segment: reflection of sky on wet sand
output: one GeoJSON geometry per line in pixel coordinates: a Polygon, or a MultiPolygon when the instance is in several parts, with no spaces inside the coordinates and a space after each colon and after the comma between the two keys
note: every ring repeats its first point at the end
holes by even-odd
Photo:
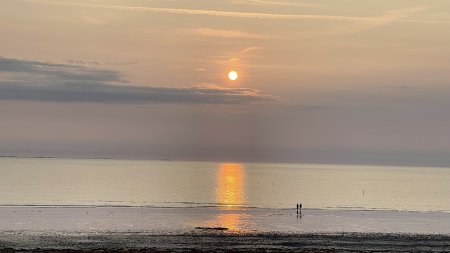
{"type": "Polygon", "coordinates": [[[224,213],[216,216],[215,219],[214,223],[221,227],[223,227],[227,228],[231,231],[235,231],[240,230],[240,225],[242,225],[243,221],[243,215],[239,213],[224,213]]]}

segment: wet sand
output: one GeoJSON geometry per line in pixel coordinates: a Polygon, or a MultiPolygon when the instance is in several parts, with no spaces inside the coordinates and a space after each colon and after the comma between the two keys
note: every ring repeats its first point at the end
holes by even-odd
{"type": "Polygon", "coordinates": [[[0,252],[211,252],[374,252],[435,252],[450,251],[450,214],[442,212],[405,212],[382,210],[334,210],[304,209],[301,218],[297,216],[294,209],[234,208],[212,207],[183,208],[66,206],[2,206],[0,210],[0,252]],[[199,228],[227,228],[226,230],[198,229],[199,228]]]}
{"type": "Polygon", "coordinates": [[[301,216],[297,216],[295,209],[246,208],[232,207],[205,207],[183,208],[144,207],[78,206],[0,206],[0,231],[25,231],[46,234],[50,232],[67,233],[102,232],[143,232],[155,234],[183,234],[193,232],[199,227],[219,227],[228,228],[227,233],[241,234],[258,233],[343,233],[381,233],[450,234],[450,213],[442,212],[416,212],[384,210],[341,210],[319,209],[304,209],[301,216]]]}
{"type": "MultiPolygon", "coordinates": [[[[64,252],[71,253],[158,253],[181,252],[189,252],[196,253],[211,252],[215,252],[210,250],[188,250],[190,249],[182,250],[158,249],[124,249],[110,250],[106,249],[84,250],[60,250],[50,249],[20,250],[8,249],[0,250],[0,253],[53,253],[60,253],[64,252]]],[[[286,250],[273,250],[258,249],[254,250],[221,250],[216,252],[228,252],[232,253],[245,252],[256,252],[254,253],[263,252],[284,252],[313,253],[317,253],[340,252],[335,250],[286,250]]],[[[360,252],[358,251],[344,251],[347,252],[360,252]]],[[[368,252],[367,250],[363,252],[368,252]]]]}

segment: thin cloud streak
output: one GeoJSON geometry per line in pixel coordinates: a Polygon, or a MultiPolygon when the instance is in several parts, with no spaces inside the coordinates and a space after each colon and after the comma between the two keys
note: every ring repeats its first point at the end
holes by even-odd
{"type": "Polygon", "coordinates": [[[244,49],[239,52],[241,54],[246,54],[253,51],[260,50],[264,49],[264,47],[254,46],[250,46],[252,47],[248,47],[244,49]]]}
{"type": "Polygon", "coordinates": [[[201,36],[213,37],[228,38],[233,39],[237,38],[244,39],[263,39],[268,37],[260,35],[240,31],[232,30],[213,29],[211,28],[197,28],[199,29],[194,29],[190,31],[193,34],[201,36]]]}
{"type": "Polygon", "coordinates": [[[376,19],[375,19],[370,22],[365,23],[358,27],[353,27],[348,30],[348,32],[353,33],[362,31],[379,27],[398,21],[399,21],[412,15],[426,10],[429,8],[427,7],[413,7],[415,8],[402,9],[400,10],[386,11],[382,18],[376,19]]]}
{"type": "Polygon", "coordinates": [[[416,19],[403,19],[405,20],[401,20],[401,22],[411,23],[415,23],[432,24],[450,24],[450,19],[443,19],[437,20],[439,19],[434,20],[416,19]]]}
{"type": "Polygon", "coordinates": [[[289,6],[308,7],[320,7],[319,5],[313,4],[304,3],[284,2],[275,1],[257,0],[239,0],[235,1],[232,1],[238,4],[256,5],[275,6],[289,6]]]}
{"type": "Polygon", "coordinates": [[[222,17],[252,18],[261,19],[295,20],[325,21],[339,21],[352,22],[371,21],[385,18],[384,16],[374,17],[340,16],[332,15],[319,15],[297,14],[278,14],[270,13],[248,12],[237,12],[223,11],[209,10],[193,9],[171,8],[146,7],[138,6],[107,5],[82,3],[68,2],[59,2],[43,0],[24,0],[24,1],[57,5],[68,5],[93,8],[98,8],[128,11],[135,11],[159,13],[175,14],[194,15],[200,15],[222,17]]]}

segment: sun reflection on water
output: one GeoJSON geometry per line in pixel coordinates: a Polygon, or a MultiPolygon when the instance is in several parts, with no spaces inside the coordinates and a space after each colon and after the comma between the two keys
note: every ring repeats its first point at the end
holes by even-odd
{"type": "Polygon", "coordinates": [[[242,225],[244,224],[243,218],[245,218],[239,210],[239,206],[244,205],[245,203],[245,197],[244,182],[245,178],[244,167],[240,164],[225,163],[220,165],[218,169],[216,183],[216,201],[221,205],[222,213],[216,216],[215,220],[212,223],[218,226],[228,228],[230,232],[243,231],[242,225]]]}
{"type": "Polygon", "coordinates": [[[225,207],[240,205],[244,204],[245,199],[244,186],[244,167],[240,164],[233,164],[228,163],[224,164],[221,164],[218,170],[217,179],[216,192],[217,196],[216,201],[225,207]]]}

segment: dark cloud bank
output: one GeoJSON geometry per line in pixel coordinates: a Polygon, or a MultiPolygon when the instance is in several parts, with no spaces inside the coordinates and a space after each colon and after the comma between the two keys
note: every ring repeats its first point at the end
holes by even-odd
{"type": "Polygon", "coordinates": [[[258,90],[246,88],[229,88],[212,85],[203,85],[192,87],[169,88],[163,87],[135,86],[127,83],[122,77],[120,72],[90,68],[83,66],[51,63],[5,58],[0,58],[0,100],[17,100],[40,101],[67,102],[127,103],[173,103],[196,104],[243,104],[258,103],[273,100],[273,97],[262,94],[258,90]]]}

